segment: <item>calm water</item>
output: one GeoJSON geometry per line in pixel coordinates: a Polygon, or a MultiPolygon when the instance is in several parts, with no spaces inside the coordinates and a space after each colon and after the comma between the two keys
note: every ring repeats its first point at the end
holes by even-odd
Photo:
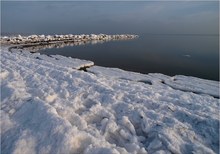
{"type": "Polygon", "coordinates": [[[219,31],[218,2],[1,2],[2,8],[1,19],[2,17],[2,35],[12,35],[21,34],[25,35],[34,34],[89,34],[94,33],[121,34],[125,33],[136,34],[140,36],[138,39],[126,41],[116,41],[100,44],[59,48],[42,50],[41,53],[48,54],[57,54],[85,59],[94,61],[96,65],[112,67],[116,67],[137,72],[148,73],[152,73],[157,72],[172,75],[181,74],[216,80],[219,80],[219,31]]]}

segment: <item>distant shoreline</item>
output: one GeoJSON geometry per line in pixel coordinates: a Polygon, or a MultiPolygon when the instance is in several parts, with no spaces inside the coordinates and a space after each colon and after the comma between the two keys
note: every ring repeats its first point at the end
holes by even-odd
{"type": "Polygon", "coordinates": [[[21,49],[33,47],[36,47],[34,52],[36,52],[42,48],[44,49],[47,48],[55,46],[58,44],[60,44],[64,46],[73,45],[82,45],[90,43],[94,44],[99,43],[103,43],[108,41],[121,40],[125,40],[134,39],[138,37],[138,35],[123,34],[121,35],[111,35],[101,34],[95,35],[97,34],[84,35],[86,34],[78,35],[69,34],[67,35],[46,35],[48,36],[42,35],[35,35],[25,36],[17,35],[19,36],[9,37],[7,36],[1,37],[1,43],[3,44],[10,45],[9,50],[10,51],[12,51],[12,49],[21,49]]]}

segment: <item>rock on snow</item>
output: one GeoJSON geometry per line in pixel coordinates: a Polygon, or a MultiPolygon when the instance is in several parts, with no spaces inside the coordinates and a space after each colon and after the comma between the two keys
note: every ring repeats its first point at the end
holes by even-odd
{"type": "Polygon", "coordinates": [[[219,153],[219,98],[219,82],[205,80],[192,77],[180,76],[171,77],[160,74],[143,74],[127,72],[119,69],[107,68],[95,66],[88,69],[88,72],[77,70],[80,67],[94,64],[93,63],[60,56],[54,56],[50,57],[38,54],[33,54],[22,52],[8,52],[6,48],[2,47],[1,50],[1,122],[1,153],[11,153],[22,154],[39,153],[44,154],[51,153],[55,154],[72,153],[99,154],[124,154],[128,153],[139,154],[152,153],[156,154],[171,153],[219,153]]]}

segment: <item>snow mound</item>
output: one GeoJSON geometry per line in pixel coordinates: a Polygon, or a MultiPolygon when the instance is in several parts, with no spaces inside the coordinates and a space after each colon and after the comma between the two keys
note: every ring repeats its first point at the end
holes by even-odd
{"type": "MultiPolygon", "coordinates": [[[[43,57],[37,58],[33,55],[16,52],[8,52],[8,48],[1,48],[1,73],[0,71],[2,93],[1,98],[1,153],[15,153],[19,154],[40,153],[45,154],[49,153],[58,154],[64,153],[107,154],[128,154],[185,153],[219,153],[219,99],[213,97],[208,95],[200,95],[171,88],[167,81],[178,83],[179,86],[190,85],[189,77],[179,76],[174,77],[174,78],[159,74],[140,75],[142,74],[124,72],[117,69],[105,69],[100,67],[96,67],[89,69],[92,73],[78,70],[69,65],[69,59],[58,56],[54,56],[46,58],[43,57]],[[140,80],[152,81],[152,85],[141,82],[136,82],[140,80]],[[60,60],[55,63],[56,57],[60,60]],[[67,61],[68,65],[64,65],[67,61]]],[[[205,85],[206,88],[218,86],[219,82],[206,81],[192,77],[193,82],[205,85]]],[[[195,84],[195,87],[200,87],[195,84]]]]}

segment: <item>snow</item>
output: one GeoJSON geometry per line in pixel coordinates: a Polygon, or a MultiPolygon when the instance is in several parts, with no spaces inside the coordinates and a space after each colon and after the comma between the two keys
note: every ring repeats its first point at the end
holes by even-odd
{"type": "Polygon", "coordinates": [[[93,40],[101,40],[105,41],[112,40],[123,40],[134,39],[138,37],[138,35],[125,34],[119,35],[111,35],[101,34],[95,35],[97,34],[86,35],[84,34],[80,35],[76,35],[70,34],[68,35],[46,35],[48,36],[42,35],[38,35],[22,36],[20,35],[12,37],[5,36],[1,37],[1,42],[5,44],[31,44],[42,43],[46,43],[63,42],[74,42],[85,41],[87,42],[93,40]]]}
{"type": "Polygon", "coordinates": [[[1,153],[7,153],[26,154],[33,153],[52,154],[71,153],[100,154],[134,154],[193,153],[219,153],[219,82],[206,80],[193,77],[179,76],[170,77],[162,74],[142,74],[129,72],[114,68],[107,68],[96,66],[91,66],[92,62],[59,56],[55,55],[50,57],[36,53],[31,55],[29,52],[8,52],[8,47],[2,47],[1,48],[1,123],[1,153]],[[90,66],[87,72],[78,69],[86,66],[90,66]]]}
{"type": "Polygon", "coordinates": [[[29,51],[22,51],[15,49],[13,49],[12,52],[17,52],[18,54],[19,55],[27,57],[32,58],[43,60],[53,64],[54,65],[61,66],[69,68],[80,69],[85,67],[89,67],[94,65],[94,62],[86,60],[81,60],[76,58],[66,57],[58,55],[53,55],[49,56],[47,55],[43,55],[39,53],[35,53],[31,54],[30,53],[29,51]]]}
{"type": "Polygon", "coordinates": [[[95,67],[88,68],[88,71],[97,75],[102,76],[109,77],[115,79],[123,79],[132,81],[143,82],[149,84],[157,84],[163,82],[163,84],[167,85],[174,89],[183,91],[196,93],[210,95],[219,98],[219,82],[196,78],[196,77],[185,76],[181,75],[177,75],[173,77],[171,77],[161,74],[157,73],[143,74],[132,72],[126,71],[116,68],[109,68],[97,66],[93,66],[95,67]]]}
{"type": "Polygon", "coordinates": [[[170,86],[176,89],[179,89],[185,91],[191,91],[195,93],[211,95],[212,96],[220,98],[219,97],[219,83],[216,81],[212,81],[201,79],[200,79],[193,77],[188,77],[180,75],[176,75],[178,76],[174,76],[172,80],[165,80],[165,83],[170,86]]]}
{"type": "Polygon", "coordinates": [[[148,83],[149,84],[160,82],[163,80],[156,78],[155,78],[146,74],[144,74],[133,72],[125,71],[121,69],[117,68],[110,68],[98,66],[95,66],[87,69],[88,71],[97,75],[100,76],[108,77],[114,79],[119,79],[132,81],[148,83]]]}

